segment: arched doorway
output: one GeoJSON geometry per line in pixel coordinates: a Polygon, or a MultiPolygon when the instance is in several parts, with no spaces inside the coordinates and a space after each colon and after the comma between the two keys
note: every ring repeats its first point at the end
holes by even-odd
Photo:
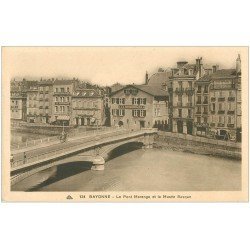
{"type": "Polygon", "coordinates": [[[183,133],[183,121],[177,121],[177,132],[179,133],[183,133]]]}
{"type": "Polygon", "coordinates": [[[123,121],[119,121],[118,123],[119,127],[123,126],[123,121]]]}

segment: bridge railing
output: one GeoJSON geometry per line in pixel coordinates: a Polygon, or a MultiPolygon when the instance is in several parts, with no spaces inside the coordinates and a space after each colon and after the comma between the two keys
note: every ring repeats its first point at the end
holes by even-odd
{"type": "MultiPolygon", "coordinates": [[[[17,150],[26,148],[42,144],[49,144],[52,142],[60,142],[59,135],[55,136],[52,136],[50,137],[33,140],[27,140],[26,142],[14,144],[15,145],[11,145],[11,150],[17,150]]],[[[83,131],[75,130],[71,132],[68,133],[68,138],[81,137],[91,135],[95,135],[95,134],[103,132],[119,130],[121,128],[117,127],[100,127],[99,129],[95,129],[87,131],[83,131]]]]}
{"type": "MultiPolygon", "coordinates": [[[[110,136],[124,136],[124,135],[128,136],[131,134],[135,135],[140,134],[141,134],[142,130],[137,130],[133,131],[124,129],[119,129],[115,131],[105,131],[108,133],[103,133],[97,132],[96,131],[95,136],[91,135],[90,136],[79,139],[79,143],[77,145],[71,146],[73,145],[68,145],[68,147],[61,148],[59,149],[51,150],[48,152],[33,156],[29,156],[25,159],[14,160],[13,165],[12,163],[12,168],[14,168],[27,164],[42,161],[40,160],[45,160],[55,156],[65,155],[65,153],[69,153],[74,152],[77,150],[81,150],[84,147],[90,146],[91,147],[98,147],[99,144],[110,140],[110,136]]],[[[64,145],[67,146],[67,144],[64,145]]],[[[118,139],[120,138],[115,138],[118,139]]]]}

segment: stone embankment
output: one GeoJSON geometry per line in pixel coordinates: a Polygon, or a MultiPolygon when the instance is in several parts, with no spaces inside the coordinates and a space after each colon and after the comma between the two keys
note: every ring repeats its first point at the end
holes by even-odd
{"type": "Polygon", "coordinates": [[[192,153],[199,154],[216,156],[234,159],[241,160],[241,143],[237,143],[229,141],[223,141],[201,137],[174,133],[169,132],[165,132],[159,131],[159,132],[155,139],[154,146],[156,148],[166,149],[170,150],[187,152],[192,153]]]}

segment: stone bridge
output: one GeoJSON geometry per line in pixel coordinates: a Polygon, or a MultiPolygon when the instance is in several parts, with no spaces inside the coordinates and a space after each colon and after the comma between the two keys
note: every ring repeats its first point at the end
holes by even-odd
{"type": "MultiPolygon", "coordinates": [[[[91,136],[72,140],[67,142],[49,146],[45,146],[41,145],[35,149],[25,150],[26,155],[25,160],[22,159],[15,162],[16,164],[11,167],[11,185],[14,185],[25,178],[38,172],[55,166],[73,162],[92,162],[92,170],[104,170],[104,166],[105,162],[109,157],[113,150],[123,145],[130,143],[139,143],[144,148],[153,148],[154,137],[157,133],[157,129],[144,129],[133,131],[122,129],[109,132],[101,132],[91,136]]],[[[13,156],[17,158],[25,152],[20,152],[13,156]]]]}

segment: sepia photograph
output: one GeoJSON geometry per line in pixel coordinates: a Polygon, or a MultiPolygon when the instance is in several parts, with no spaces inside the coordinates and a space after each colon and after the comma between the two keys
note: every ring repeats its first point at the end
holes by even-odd
{"type": "Polygon", "coordinates": [[[248,148],[247,139],[248,59],[248,47],[2,47],[2,69],[3,79],[2,86],[4,113],[4,164],[3,187],[11,200],[67,200],[94,201],[98,200],[113,201],[159,201],[192,200],[197,201],[224,200],[243,201],[248,199],[248,148]]]}

